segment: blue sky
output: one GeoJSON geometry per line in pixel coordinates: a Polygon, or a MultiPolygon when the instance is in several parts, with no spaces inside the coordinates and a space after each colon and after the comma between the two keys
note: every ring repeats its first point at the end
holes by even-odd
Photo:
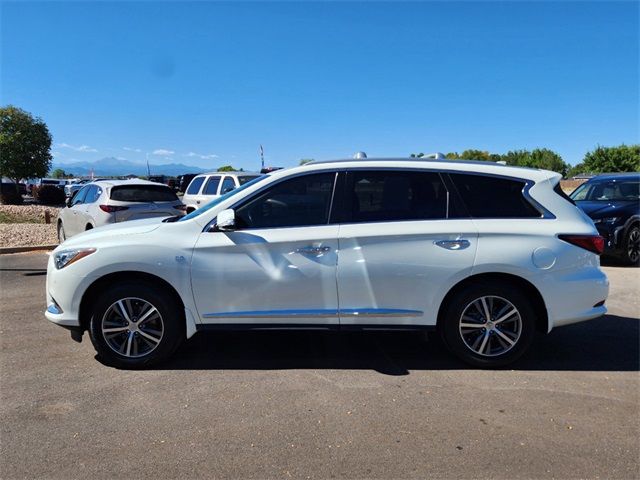
{"type": "Polygon", "coordinates": [[[476,148],[500,153],[510,149],[544,147],[558,151],[568,163],[577,163],[593,146],[639,143],[639,2],[510,2],[321,3],[111,2],[3,2],[1,9],[1,104],[15,104],[45,119],[53,136],[56,162],[89,161],[111,156],[142,162],[148,152],[152,163],[178,162],[210,168],[229,163],[247,169],[259,168],[258,145],[264,144],[267,165],[291,166],[303,158],[342,158],[362,149],[372,156],[405,156],[412,152],[455,151],[476,148]]]}

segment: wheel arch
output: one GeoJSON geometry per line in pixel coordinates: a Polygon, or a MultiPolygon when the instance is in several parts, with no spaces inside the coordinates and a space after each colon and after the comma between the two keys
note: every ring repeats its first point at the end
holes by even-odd
{"type": "Polygon", "coordinates": [[[83,329],[88,329],[93,304],[97,298],[101,290],[111,283],[118,281],[136,281],[153,285],[157,285],[166,290],[174,298],[183,313],[185,309],[185,305],[176,289],[169,283],[160,277],[149,273],[138,271],[120,271],[107,274],[97,279],[87,288],[82,297],[79,310],[79,318],[80,324],[83,329]]]}
{"type": "Polygon", "coordinates": [[[482,273],[470,276],[460,281],[449,290],[443,299],[438,310],[437,323],[437,328],[440,328],[443,322],[444,313],[448,304],[459,291],[471,284],[481,284],[488,281],[495,281],[509,285],[514,285],[523,290],[532,303],[536,316],[536,330],[544,333],[548,333],[549,323],[548,314],[545,302],[539,290],[529,281],[519,276],[513,274],[496,272],[494,273],[482,273]]]}

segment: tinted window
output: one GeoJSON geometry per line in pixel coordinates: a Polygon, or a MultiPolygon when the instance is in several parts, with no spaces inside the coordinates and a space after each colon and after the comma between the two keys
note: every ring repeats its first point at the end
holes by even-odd
{"type": "Polygon", "coordinates": [[[288,227],[327,224],[333,188],[335,173],[321,173],[298,177],[280,182],[236,209],[237,226],[247,228],[288,227]]]}
{"type": "Polygon", "coordinates": [[[208,195],[216,195],[220,181],[220,176],[211,176],[207,182],[203,191],[203,194],[208,195]]]}
{"type": "Polygon", "coordinates": [[[98,200],[102,192],[102,189],[96,185],[90,185],[88,188],[86,196],[84,200],[84,203],[93,203],[98,200]]]}
{"type": "Polygon", "coordinates": [[[227,176],[226,178],[225,176],[223,183],[222,182],[221,194],[224,194],[234,189],[235,189],[235,183],[232,177],[227,176]]]}
{"type": "Polygon", "coordinates": [[[169,202],[178,200],[176,195],[169,187],[152,185],[124,185],[122,186],[116,186],[111,189],[110,198],[115,201],[134,202],[169,202]]]}
{"type": "Polygon", "coordinates": [[[629,180],[590,181],[577,188],[571,195],[572,199],[578,201],[586,200],[589,201],[638,201],[640,198],[640,182],[631,179],[629,180]]]}
{"type": "Polygon", "coordinates": [[[251,176],[247,175],[245,176],[241,176],[237,177],[239,184],[239,185],[243,185],[248,182],[258,177],[259,176],[251,176]]]}
{"type": "Polygon", "coordinates": [[[447,191],[438,173],[407,171],[355,171],[351,173],[353,186],[348,189],[347,202],[351,204],[351,222],[369,222],[438,219],[447,218],[447,191]]]}
{"type": "Polygon", "coordinates": [[[90,186],[88,185],[77,191],[77,193],[73,196],[72,200],[71,205],[72,206],[83,203],[88,190],[89,190],[90,186]]]}
{"type": "Polygon", "coordinates": [[[196,177],[190,183],[186,193],[192,195],[194,195],[198,193],[203,182],[205,178],[206,177],[196,177]]]}
{"type": "Polygon", "coordinates": [[[524,181],[482,175],[464,174],[449,174],[472,218],[525,218],[540,217],[541,213],[534,208],[524,197],[522,192],[525,185],[524,181]]]}

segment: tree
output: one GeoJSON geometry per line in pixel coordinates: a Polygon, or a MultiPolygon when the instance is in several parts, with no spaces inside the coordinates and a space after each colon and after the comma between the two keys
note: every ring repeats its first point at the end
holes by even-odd
{"type": "Polygon", "coordinates": [[[224,165],[226,166],[219,167],[217,171],[220,172],[232,172],[237,170],[232,166],[230,165],[224,165]]]}
{"type": "Polygon", "coordinates": [[[68,175],[63,169],[59,168],[57,168],[51,173],[51,177],[57,179],[66,178],[68,175]]]}
{"type": "Polygon", "coordinates": [[[10,105],[0,108],[0,174],[14,180],[16,187],[21,179],[44,177],[50,169],[52,157],[50,151],[52,138],[44,121],[17,107],[10,105]]]}
{"type": "Polygon", "coordinates": [[[488,151],[484,151],[472,149],[470,149],[462,152],[459,157],[460,159],[471,160],[482,160],[486,161],[490,160],[491,155],[488,151]]]}
{"type": "Polygon", "coordinates": [[[310,162],[314,161],[314,159],[306,159],[304,158],[299,161],[299,165],[304,165],[310,162]]]}
{"type": "Polygon", "coordinates": [[[565,163],[560,155],[546,148],[529,151],[525,149],[510,151],[500,157],[507,165],[533,168],[537,168],[555,171],[562,174],[563,176],[567,174],[569,165],[565,163]]]}
{"type": "Polygon", "coordinates": [[[616,147],[606,147],[598,146],[593,151],[587,152],[582,162],[574,167],[571,171],[572,174],[580,173],[629,172],[635,172],[640,171],[640,144],[626,146],[623,144],[616,147]]]}

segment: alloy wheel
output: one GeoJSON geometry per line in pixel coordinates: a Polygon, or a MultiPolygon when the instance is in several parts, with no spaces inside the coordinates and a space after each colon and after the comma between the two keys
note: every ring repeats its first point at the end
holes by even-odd
{"type": "Polygon", "coordinates": [[[164,322],[157,308],[148,301],[133,297],[127,297],[116,301],[108,308],[103,316],[101,324],[101,331],[104,339],[109,347],[115,352],[129,358],[137,358],[145,356],[154,351],[161,341],[164,333],[164,322]]]}
{"type": "Polygon", "coordinates": [[[459,320],[459,331],[465,345],[476,354],[487,357],[493,357],[504,354],[509,351],[517,344],[522,332],[522,318],[517,308],[509,301],[503,297],[489,295],[475,299],[465,307],[459,320]]]}
{"type": "Polygon", "coordinates": [[[627,252],[628,258],[631,263],[637,263],[640,259],[640,229],[634,227],[629,234],[628,244],[627,248],[627,252]]]}

